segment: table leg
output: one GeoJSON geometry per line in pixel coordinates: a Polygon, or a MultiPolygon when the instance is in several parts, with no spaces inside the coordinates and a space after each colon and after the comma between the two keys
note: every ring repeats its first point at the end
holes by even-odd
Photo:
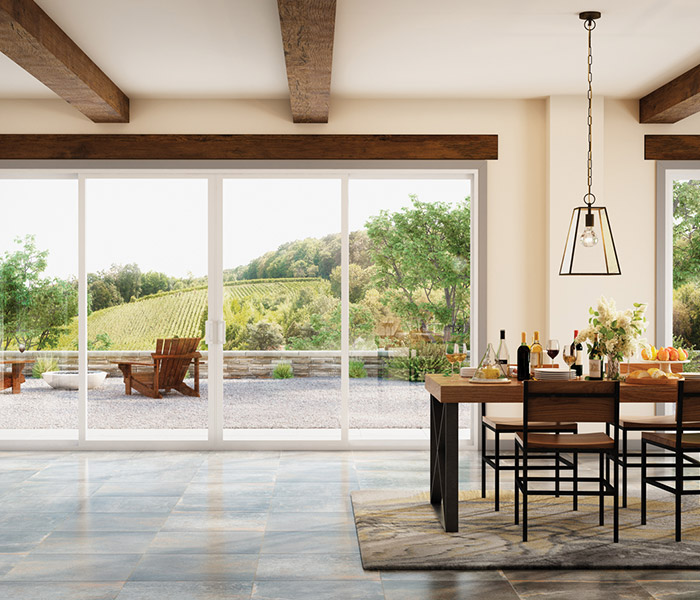
{"type": "Polygon", "coordinates": [[[12,394],[19,394],[21,390],[20,388],[22,379],[21,377],[24,364],[20,363],[14,363],[12,366],[12,394]]]}
{"type": "Polygon", "coordinates": [[[441,521],[446,532],[458,532],[458,404],[443,404],[431,395],[431,503],[438,511],[441,521]]]}

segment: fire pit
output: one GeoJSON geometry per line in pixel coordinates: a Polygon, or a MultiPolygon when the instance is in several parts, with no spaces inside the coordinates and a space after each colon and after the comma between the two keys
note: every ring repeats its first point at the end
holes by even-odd
{"type": "MultiPolygon", "coordinates": [[[[79,371],[48,371],[41,374],[44,381],[54,389],[62,389],[77,390],[79,387],[79,371]]],[[[108,373],[104,371],[88,371],[87,379],[88,381],[88,389],[94,389],[100,387],[108,373]]]]}

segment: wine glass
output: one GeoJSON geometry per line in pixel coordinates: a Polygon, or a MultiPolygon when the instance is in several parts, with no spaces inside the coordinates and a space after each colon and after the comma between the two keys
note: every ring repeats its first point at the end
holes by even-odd
{"type": "Polygon", "coordinates": [[[576,350],[570,346],[565,344],[562,351],[562,358],[570,370],[572,366],[576,361],[576,350]]]}
{"type": "Polygon", "coordinates": [[[559,341],[556,339],[549,339],[546,347],[546,351],[549,356],[551,360],[551,366],[553,366],[553,362],[556,357],[559,353],[560,346],[559,345],[559,341]]]}
{"type": "Polygon", "coordinates": [[[447,342],[445,349],[445,355],[447,359],[451,366],[451,374],[454,374],[454,365],[458,360],[460,356],[459,349],[459,344],[452,342],[447,342]]]}

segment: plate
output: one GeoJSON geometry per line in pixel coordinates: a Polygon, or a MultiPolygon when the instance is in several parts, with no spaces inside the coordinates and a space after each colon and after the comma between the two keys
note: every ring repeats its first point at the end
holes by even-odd
{"type": "Polygon", "coordinates": [[[469,382],[480,384],[507,384],[511,383],[511,379],[476,379],[472,378],[469,382]]]}

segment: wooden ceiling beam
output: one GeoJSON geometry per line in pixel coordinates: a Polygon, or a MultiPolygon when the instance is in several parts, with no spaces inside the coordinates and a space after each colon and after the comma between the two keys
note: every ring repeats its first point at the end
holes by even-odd
{"type": "Polygon", "coordinates": [[[694,161],[700,160],[700,135],[692,134],[678,135],[680,134],[656,135],[649,134],[644,136],[644,158],[647,160],[671,160],[694,161]]]}
{"type": "Polygon", "coordinates": [[[639,117],[640,123],[675,123],[700,111],[700,64],[642,98],[639,102],[639,117]]]}
{"type": "Polygon", "coordinates": [[[93,121],[97,123],[125,123],[129,121],[129,99],[33,0],[0,0],[0,51],[93,121]]]}
{"type": "Polygon", "coordinates": [[[286,135],[282,134],[228,135],[130,134],[95,135],[75,134],[0,134],[0,160],[496,160],[498,156],[498,135],[286,135]]]}
{"type": "Polygon", "coordinates": [[[278,5],[293,120],[296,123],[328,123],[329,105],[336,6],[336,0],[278,0],[278,5]]]}

